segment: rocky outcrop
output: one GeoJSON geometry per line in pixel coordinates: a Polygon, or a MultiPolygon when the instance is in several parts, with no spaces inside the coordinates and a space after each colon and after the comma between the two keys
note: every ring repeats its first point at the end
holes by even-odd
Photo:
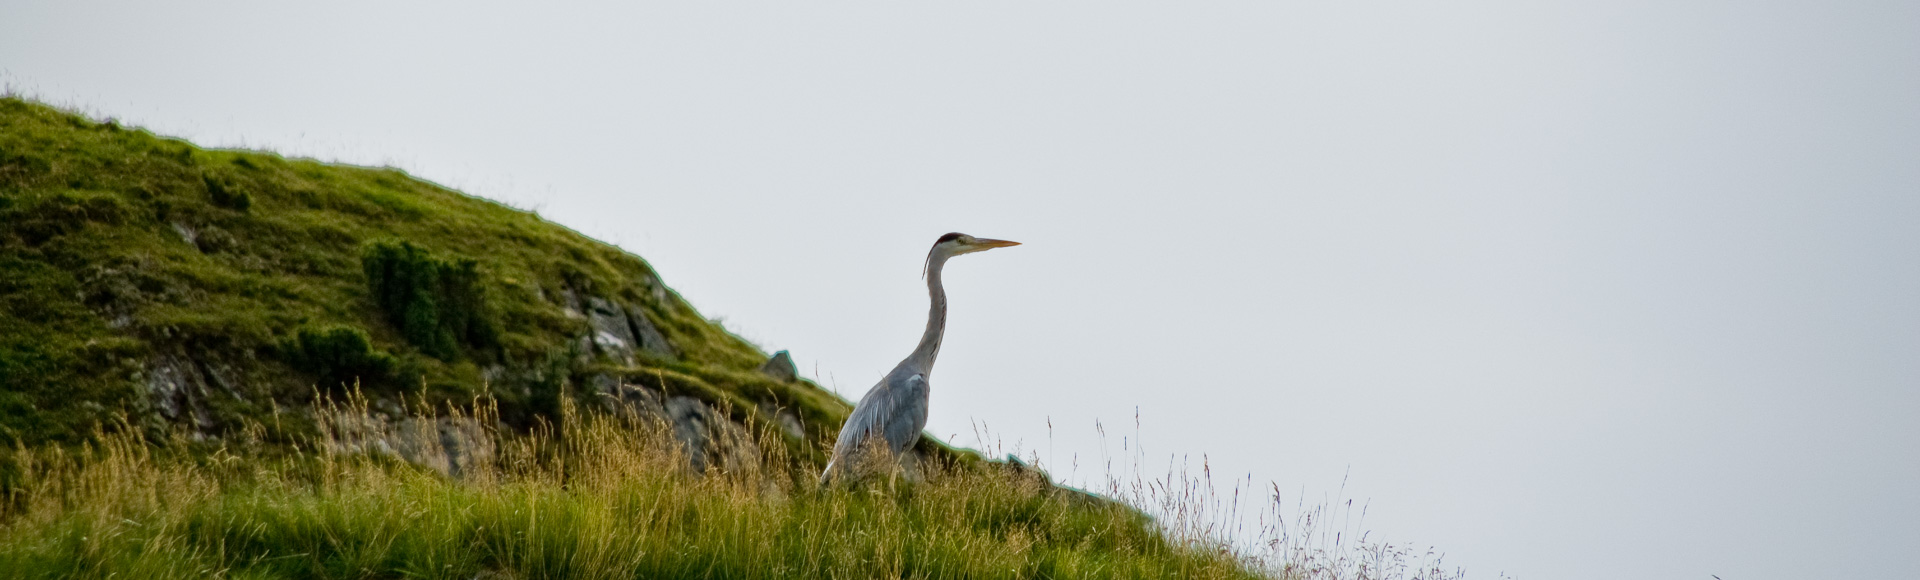
{"type": "MultiPolygon", "coordinates": [[[[331,452],[386,454],[456,478],[493,458],[493,440],[486,429],[497,428],[468,417],[412,418],[397,401],[376,394],[358,401],[358,409],[320,411],[316,418],[325,434],[324,446],[331,452]]],[[[599,400],[604,410],[659,423],[679,443],[692,471],[747,469],[763,457],[753,429],[701,398],[625,382],[610,373],[587,375],[579,393],[599,400]]],[[[180,350],[157,356],[145,364],[141,375],[149,408],[165,422],[188,425],[194,439],[218,437],[222,430],[208,404],[217,396],[245,400],[236,381],[245,379],[245,373],[211,359],[218,354],[180,350]]],[[[640,307],[567,291],[561,298],[568,312],[588,321],[591,331],[579,340],[604,360],[625,366],[635,364],[638,352],[670,359],[676,351],[640,307]]],[[[495,385],[569,381],[565,374],[550,376],[554,371],[491,365],[481,370],[484,379],[495,385]]],[[[758,410],[786,435],[804,440],[806,433],[799,414],[764,403],[758,410]]],[[[797,379],[790,357],[784,350],[767,361],[759,370],[786,383],[797,379]]]]}
{"type": "Polygon", "coordinates": [[[705,472],[713,467],[728,471],[741,471],[758,462],[761,456],[761,451],[748,429],[721,414],[701,400],[685,396],[675,396],[668,399],[666,405],[667,416],[674,437],[681,442],[693,469],[698,472],[705,472]]]}
{"type": "Polygon", "coordinates": [[[385,414],[349,409],[329,409],[321,419],[324,451],[339,454],[359,453],[387,455],[430,468],[448,477],[460,477],[492,462],[495,456],[494,440],[484,424],[470,417],[408,417],[390,420],[385,414]]]}
{"type": "Polygon", "coordinates": [[[636,342],[634,344],[641,350],[668,357],[676,356],[676,350],[663,334],[655,326],[644,310],[634,305],[627,305],[625,309],[630,330],[636,342]]]}
{"type": "Polygon", "coordinates": [[[586,320],[590,332],[580,340],[593,352],[619,363],[630,365],[635,363],[635,352],[646,352],[657,356],[671,358],[676,355],[675,349],[653,323],[644,309],[640,307],[597,296],[583,294],[569,288],[562,291],[562,305],[570,316],[586,320]]]}
{"type": "Polygon", "coordinates": [[[134,377],[145,390],[148,409],[165,421],[189,426],[189,436],[199,440],[219,432],[219,424],[209,406],[214,400],[245,401],[240,380],[241,373],[231,365],[214,358],[190,356],[183,350],[156,355],[142,365],[134,377]]]}
{"type": "Polygon", "coordinates": [[[152,409],[168,421],[185,422],[193,426],[195,434],[210,432],[216,427],[206,403],[214,391],[200,364],[184,356],[162,355],[151,360],[142,372],[149,403],[152,409]]]}
{"type": "MultiPolygon", "coordinates": [[[[805,439],[805,427],[799,416],[793,410],[780,407],[770,402],[762,402],[759,407],[762,414],[773,419],[774,423],[788,436],[801,439],[805,439]]],[[[782,350],[777,352],[757,369],[761,373],[782,383],[791,383],[799,380],[796,368],[788,351],[782,350]]]]}
{"type": "Polygon", "coordinates": [[[636,419],[655,422],[663,426],[680,445],[692,469],[703,473],[711,469],[734,471],[744,469],[760,461],[762,451],[752,435],[752,430],[703,400],[683,395],[670,396],[650,387],[622,382],[608,375],[600,374],[593,377],[589,382],[601,398],[604,409],[636,419]]]}
{"type": "Polygon", "coordinates": [[[791,409],[779,407],[769,402],[764,402],[759,405],[760,413],[772,419],[785,435],[798,439],[805,439],[805,426],[801,418],[791,409]]]}
{"type": "Polygon", "coordinates": [[[761,373],[782,382],[792,382],[798,379],[797,370],[787,350],[781,350],[776,353],[758,368],[761,373]]]}

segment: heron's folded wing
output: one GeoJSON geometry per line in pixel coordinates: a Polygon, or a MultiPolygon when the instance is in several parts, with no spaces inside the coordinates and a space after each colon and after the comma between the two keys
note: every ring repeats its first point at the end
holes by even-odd
{"type": "Polygon", "coordinates": [[[833,455],[835,459],[847,456],[860,446],[867,438],[878,434],[878,428],[890,412],[886,385],[882,383],[869,390],[858,402],[846,420],[835,441],[833,455]]]}
{"type": "Polygon", "coordinates": [[[883,426],[885,438],[892,450],[897,453],[912,447],[918,440],[925,425],[928,410],[929,386],[925,375],[916,373],[895,384],[889,394],[891,399],[883,426]]]}

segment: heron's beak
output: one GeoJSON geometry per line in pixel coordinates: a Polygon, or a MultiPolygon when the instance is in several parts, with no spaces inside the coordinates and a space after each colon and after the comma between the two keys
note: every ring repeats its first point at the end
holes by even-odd
{"type": "Polygon", "coordinates": [[[983,251],[983,250],[1021,245],[1019,242],[993,239],[975,239],[974,246],[983,251]]]}

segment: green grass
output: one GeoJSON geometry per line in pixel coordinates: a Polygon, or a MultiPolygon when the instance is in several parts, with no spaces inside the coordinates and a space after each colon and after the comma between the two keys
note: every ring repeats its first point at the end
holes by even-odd
{"type": "MultiPolygon", "coordinates": [[[[184,439],[160,446],[127,434],[103,435],[81,452],[17,449],[4,458],[33,484],[12,490],[0,512],[0,578],[1256,578],[1245,560],[1231,554],[1170,541],[1145,516],[1118,503],[1091,501],[1013,471],[954,466],[931,469],[924,483],[874,479],[865,485],[818,488],[812,472],[773,452],[763,464],[725,473],[694,476],[661,426],[624,424],[608,414],[570,420],[571,428],[520,435],[493,431],[498,452],[457,480],[375,454],[292,453],[266,459],[248,448],[259,440],[239,437],[231,449],[196,453],[184,439]]],[[[438,435],[420,431],[430,445],[438,435]]]]}
{"type": "Polygon", "coordinates": [[[767,354],[710,322],[669,289],[643,259],[523,211],[438,186],[393,169],[345,166],[251,151],[212,150],[10,96],[0,96],[0,444],[75,444],[121,413],[156,437],[186,419],[159,416],[145,384],[168,357],[190,361],[220,378],[228,390],[193,400],[207,414],[202,436],[225,438],[281,407],[307,404],[316,391],[336,393],[356,379],[377,399],[420,394],[454,405],[482,394],[500,402],[502,420],[521,428],[560,420],[559,398],[591,399],[581,388],[594,375],[649,376],[670,372],[674,389],[733,409],[737,421],[754,422],[762,405],[793,410],[803,417],[809,441],[829,437],[849,405],[808,381],[782,383],[753,372],[767,354]],[[614,360],[583,341],[590,324],[568,308],[589,295],[642,311],[671,346],[670,353],[643,353],[635,360],[614,360]],[[366,352],[328,351],[314,339],[366,337],[366,352]]]}

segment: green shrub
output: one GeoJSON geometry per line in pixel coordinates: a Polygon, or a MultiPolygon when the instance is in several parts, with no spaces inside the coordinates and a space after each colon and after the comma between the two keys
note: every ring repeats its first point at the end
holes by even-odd
{"type": "Polygon", "coordinates": [[[238,185],[223,177],[207,176],[203,179],[214,204],[218,206],[239,211],[247,211],[251,204],[251,195],[238,185]]]}
{"type": "Polygon", "coordinates": [[[83,191],[61,191],[50,195],[30,197],[22,196],[19,202],[10,201],[0,208],[0,242],[15,236],[29,246],[37,246],[50,240],[80,231],[92,224],[119,225],[125,222],[128,213],[120,200],[109,194],[83,191]]]}
{"type": "Polygon", "coordinates": [[[327,385],[351,383],[380,383],[392,378],[397,366],[395,357],[374,347],[364,331],[350,327],[329,327],[323,329],[301,328],[294,337],[282,343],[281,351],[288,363],[294,367],[320,376],[327,385]]]}
{"type": "Polygon", "coordinates": [[[377,242],[368,246],[363,256],[363,267],[373,298],[406,339],[426,353],[442,360],[454,360],[462,354],[463,348],[490,349],[498,345],[498,323],[488,303],[486,292],[475,261],[468,259],[449,261],[434,258],[425,249],[407,242],[377,242]]]}

